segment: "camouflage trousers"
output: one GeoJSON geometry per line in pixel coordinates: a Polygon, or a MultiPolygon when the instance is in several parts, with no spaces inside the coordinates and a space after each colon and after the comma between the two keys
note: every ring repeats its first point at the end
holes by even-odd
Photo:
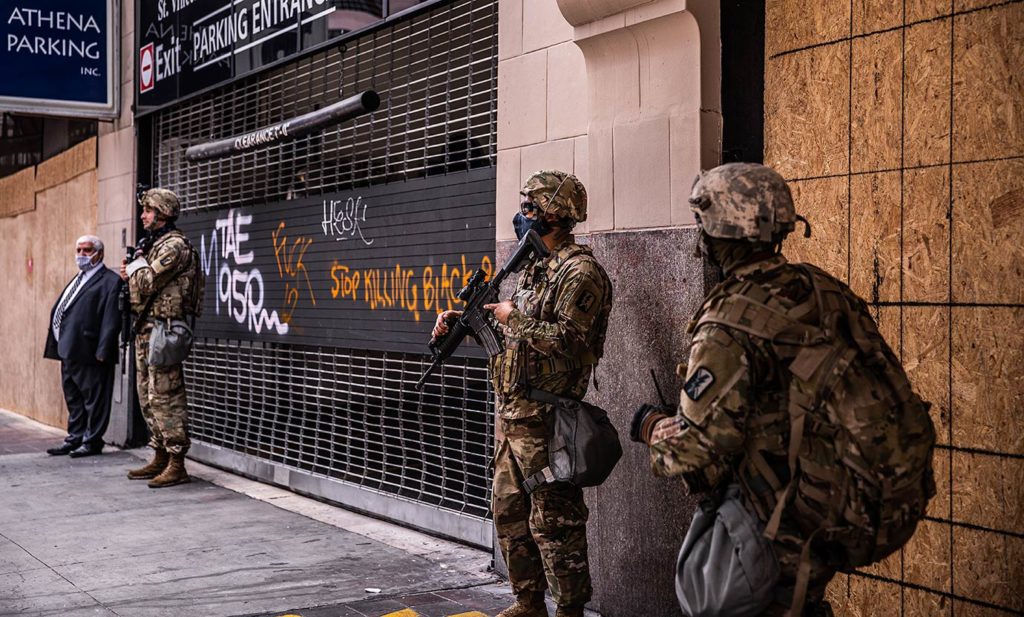
{"type": "Polygon", "coordinates": [[[511,586],[516,594],[528,590],[541,591],[549,587],[557,604],[561,606],[581,606],[591,599],[592,591],[587,552],[586,522],[589,514],[581,489],[567,483],[543,484],[529,496],[522,488],[523,480],[548,465],[547,441],[548,427],[543,415],[514,420],[498,419],[504,436],[497,446],[492,496],[492,508],[499,544],[508,569],[511,586]]]}
{"type": "Polygon", "coordinates": [[[158,449],[164,449],[173,454],[182,454],[189,449],[187,405],[183,369],[181,364],[168,367],[149,367],[147,360],[149,349],[149,337],[151,326],[146,326],[135,339],[135,355],[137,391],[141,410],[151,435],[149,446],[158,449]]]}

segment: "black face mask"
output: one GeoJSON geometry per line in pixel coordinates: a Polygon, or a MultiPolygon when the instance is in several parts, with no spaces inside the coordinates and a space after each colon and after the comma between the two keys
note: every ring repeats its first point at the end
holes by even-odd
{"type": "Polygon", "coordinates": [[[517,212],[512,221],[515,231],[518,240],[522,240],[531,229],[535,231],[542,237],[548,234],[553,229],[547,221],[543,219],[541,213],[537,213],[536,218],[531,219],[526,217],[522,212],[517,212]]]}

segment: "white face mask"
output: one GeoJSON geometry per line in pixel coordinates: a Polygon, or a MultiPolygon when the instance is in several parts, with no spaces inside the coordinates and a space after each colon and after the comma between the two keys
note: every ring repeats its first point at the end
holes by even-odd
{"type": "Polygon", "coordinates": [[[77,255],[76,258],[76,263],[79,269],[85,271],[91,264],[92,256],[77,255]]]}

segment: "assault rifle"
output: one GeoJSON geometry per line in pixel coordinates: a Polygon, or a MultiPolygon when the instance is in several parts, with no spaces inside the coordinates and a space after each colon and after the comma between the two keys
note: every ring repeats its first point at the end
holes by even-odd
{"type": "MultiPolygon", "coordinates": [[[[122,350],[127,350],[130,345],[133,332],[132,322],[133,318],[130,296],[129,283],[123,280],[120,285],[118,300],[118,307],[121,313],[121,346],[122,350]]],[[[126,257],[130,262],[134,257],[136,250],[132,245],[126,248],[126,257]]]]}
{"type": "MultiPolygon", "coordinates": [[[[121,328],[121,347],[123,351],[129,348],[133,334],[133,316],[131,304],[129,282],[122,281],[119,293],[118,303],[121,314],[122,321],[121,328]]],[[[141,206],[143,197],[150,186],[142,183],[138,183],[136,189],[136,203],[141,206]]],[[[127,246],[125,255],[127,263],[134,260],[137,252],[137,248],[132,246],[127,246]]]]}
{"type": "Polygon", "coordinates": [[[421,390],[425,382],[437,367],[444,363],[460,345],[468,334],[472,334],[490,357],[503,351],[503,345],[499,340],[497,334],[488,322],[484,305],[497,302],[500,285],[508,274],[522,270],[528,260],[534,257],[544,258],[549,255],[549,251],[536,231],[530,230],[520,242],[515,252],[504,266],[490,280],[485,282],[486,275],[482,269],[476,271],[463,289],[458,292],[457,297],[467,304],[461,316],[447,320],[448,332],[437,339],[432,338],[428,344],[432,357],[432,362],[415,386],[417,390],[421,390]]]}

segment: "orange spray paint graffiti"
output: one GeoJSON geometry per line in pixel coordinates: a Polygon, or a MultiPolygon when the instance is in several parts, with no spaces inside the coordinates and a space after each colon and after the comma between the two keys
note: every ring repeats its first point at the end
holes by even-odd
{"type": "Polygon", "coordinates": [[[314,239],[303,236],[294,237],[290,243],[288,237],[283,233],[286,225],[282,220],[272,235],[273,247],[279,275],[285,282],[285,305],[280,316],[284,323],[289,323],[300,298],[299,286],[300,276],[304,279],[312,305],[316,306],[316,299],[306,266],[303,261],[306,252],[314,239]]]}
{"type": "MultiPolygon", "coordinates": [[[[332,298],[365,303],[371,310],[400,308],[411,313],[416,321],[421,321],[421,311],[439,313],[444,310],[456,308],[463,303],[456,294],[468,282],[474,271],[467,268],[466,255],[462,255],[458,266],[450,266],[446,263],[441,264],[439,274],[435,274],[435,268],[431,266],[424,267],[418,278],[414,269],[404,268],[398,263],[394,268],[355,270],[335,260],[330,270],[332,284],[330,291],[332,298]],[[419,304],[422,297],[422,310],[419,304]]],[[[494,273],[492,259],[485,255],[481,260],[480,266],[488,281],[494,273]]]]}

